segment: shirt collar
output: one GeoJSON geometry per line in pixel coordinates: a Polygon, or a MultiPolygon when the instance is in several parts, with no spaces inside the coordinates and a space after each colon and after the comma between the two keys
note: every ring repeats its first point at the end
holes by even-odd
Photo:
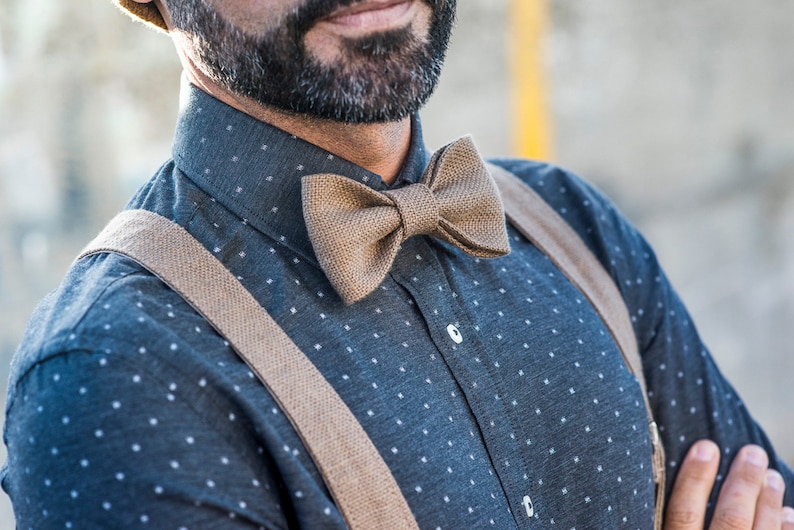
{"type": "MultiPolygon", "coordinates": [[[[301,202],[301,177],[319,173],[332,173],[346,176],[380,191],[388,188],[380,176],[286,132],[256,119],[225,104],[190,84],[184,90],[173,147],[173,155],[177,168],[213,198],[255,228],[316,263],[303,218],[301,202]]],[[[412,119],[412,138],[408,156],[392,187],[398,187],[418,181],[431,158],[424,146],[419,118],[416,114],[412,119]]]]}

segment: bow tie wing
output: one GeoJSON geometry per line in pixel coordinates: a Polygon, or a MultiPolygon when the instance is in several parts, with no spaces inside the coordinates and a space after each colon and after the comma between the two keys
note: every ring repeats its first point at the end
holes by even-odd
{"type": "Polygon", "coordinates": [[[364,297],[380,285],[387,274],[402,241],[402,230],[400,214],[391,200],[371,188],[342,176],[330,174],[309,175],[302,179],[303,212],[310,238],[319,263],[332,285],[346,304],[351,304],[364,297]]]}
{"type": "Polygon", "coordinates": [[[435,235],[477,257],[491,258],[507,255],[510,250],[503,208],[498,190],[475,146],[470,137],[463,137],[437,153],[430,165],[425,180],[439,203],[439,225],[435,235]]]}

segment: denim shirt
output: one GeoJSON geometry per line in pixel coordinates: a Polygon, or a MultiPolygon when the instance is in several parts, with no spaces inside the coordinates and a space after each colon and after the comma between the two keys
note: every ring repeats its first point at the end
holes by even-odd
{"type": "MultiPolygon", "coordinates": [[[[379,190],[387,188],[379,176],[235,110],[191,86],[178,123],[172,159],[134,196],[128,207],[152,210],[182,225],[233,272],[322,373],[354,413],[391,470],[421,528],[652,528],[654,501],[650,444],[641,390],[592,306],[545,256],[510,226],[511,254],[498,259],[478,259],[435,239],[420,235],[405,241],[387,278],[371,296],[346,307],[319,268],[301,215],[300,176],[316,173],[338,173],[379,190]]],[[[94,528],[223,529],[345,528],[344,522],[301,440],[262,384],[201,316],[160,281],[127,258],[100,254],[76,262],[60,286],[38,306],[12,365],[5,432],[9,455],[1,483],[12,499],[19,528],[94,528]]],[[[667,452],[670,483],[687,448],[698,438],[710,437],[723,447],[722,477],[735,450],[750,442],[765,446],[786,480],[791,504],[794,478],[716,367],[646,242],[601,194],[575,176],[556,167],[527,161],[501,159],[498,163],[520,176],[571,224],[615,279],[632,317],[654,410],[667,452]]],[[[418,119],[414,117],[411,151],[394,187],[418,180],[428,161],[418,119]]]]}

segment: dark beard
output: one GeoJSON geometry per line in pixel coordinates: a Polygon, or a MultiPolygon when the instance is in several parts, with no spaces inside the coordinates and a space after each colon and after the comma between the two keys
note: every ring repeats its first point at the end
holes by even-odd
{"type": "Polygon", "coordinates": [[[419,110],[431,95],[437,84],[455,17],[455,0],[424,0],[434,9],[427,40],[417,38],[409,27],[343,41],[342,56],[330,65],[317,61],[305,50],[304,37],[317,21],[339,8],[352,4],[356,0],[309,0],[288,15],[280,26],[261,37],[252,37],[223,18],[203,0],[167,0],[175,26],[187,33],[204,73],[230,92],[282,110],[348,123],[372,123],[399,120],[419,110]]]}

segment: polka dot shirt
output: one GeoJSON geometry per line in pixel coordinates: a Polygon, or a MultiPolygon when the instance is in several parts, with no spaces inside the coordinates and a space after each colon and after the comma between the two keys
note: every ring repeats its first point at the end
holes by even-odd
{"type": "MultiPolygon", "coordinates": [[[[151,209],[183,225],[235,274],[324,375],[354,413],[386,461],[422,529],[497,528],[652,528],[654,505],[650,444],[640,387],[592,307],[550,262],[510,226],[512,253],[494,260],[475,259],[439,241],[417,236],[404,243],[388,277],[373,294],[352,306],[344,306],[318,267],[303,223],[300,201],[300,176],[323,172],[340,173],[377,189],[386,189],[379,177],[272,127],[251,119],[191,87],[178,123],[173,157],[133,199],[129,207],[151,209]]],[[[77,262],[60,287],[40,303],[13,363],[5,435],[9,453],[1,483],[12,499],[19,528],[90,528],[227,529],[345,528],[344,523],[305,447],[267,391],[221,337],[177,295],[130,260],[114,255],[99,255],[77,262]]],[[[596,190],[559,168],[525,161],[496,161],[519,175],[548,201],[585,240],[619,285],[634,323],[655,413],[662,430],[671,482],[683,454],[694,440],[706,436],[719,442],[728,457],[747,442],[765,445],[792,491],[794,478],[719,372],[645,241],[596,190]]],[[[395,186],[417,180],[427,162],[418,119],[414,119],[413,149],[395,186]]]]}

